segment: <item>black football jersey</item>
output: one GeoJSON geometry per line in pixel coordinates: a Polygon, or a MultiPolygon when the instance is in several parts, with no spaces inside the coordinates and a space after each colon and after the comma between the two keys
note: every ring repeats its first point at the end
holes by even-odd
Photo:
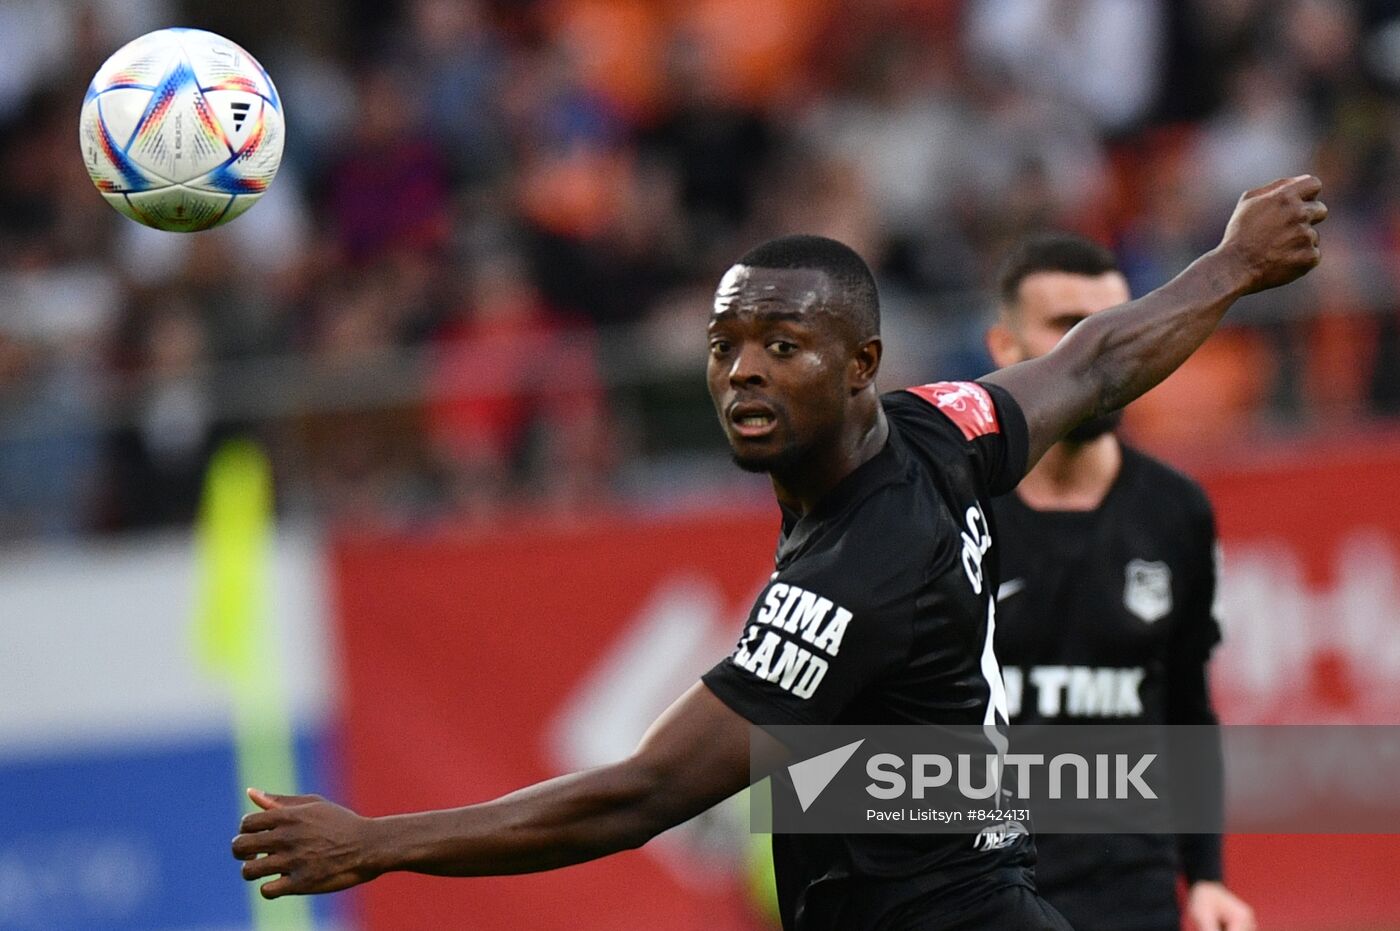
{"type": "MultiPolygon", "coordinates": [[[[1010,493],[993,502],[1003,567],[998,589],[996,652],[1002,665],[1012,723],[1215,724],[1207,689],[1206,664],[1221,635],[1213,610],[1216,581],[1214,518],[1208,500],[1198,485],[1169,467],[1125,446],[1121,470],[1100,506],[1093,511],[1038,511],[1010,493]]],[[[1180,867],[1191,880],[1220,878],[1220,840],[1215,835],[1039,835],[1037,883],[1042,893],[1081,931],[1177,928],[1176,877],[1180,867]]]]}
{"type": "MultiPolygon", "coordinates": [[[[1028,436],[1023,415],[1009,394],[992,384],[940,383],[888,394],[881,399],[890,429],[885,448],[841,481],[808,515],[784,514],[774,574],[756,600],[734,653],[702,677],[719,699],[755,724],[1004,724],[1006,700],[992,647],[998,551],[991,519],[991,495],[1012,489],[1024,474],[1028,436]]],[[[786,929],[858,931],[881,926],[887,915],[946,889],[951,898],[970,895],[980,877],[1028,883],[1034,848],[1025,833],[984,845],[971,835],[775,835],[773,849],[781,915],[786,929]]]]}

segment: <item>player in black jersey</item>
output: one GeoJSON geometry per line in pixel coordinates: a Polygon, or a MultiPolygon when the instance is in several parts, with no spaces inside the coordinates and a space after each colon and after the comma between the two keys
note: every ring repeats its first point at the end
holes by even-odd
{"type": "MultiPolygon", "coordinates": [[[[449,810],[367,819],[315,796],[283,797],[249,790],[260,811],[245,817],[232,848],[248,880],[277,876],[260,889],[265,898],[339,890],[395,869],[458,876],[529,872],[564,866],[636,846],[748,785],[752,722],[1001,723],[1007,710],[992,645],[997,552],[988,518],[993,493],[1009,490],[1056,441],[1088,416],[1121,407],[1163,379],[1202,343],[1237,297],[1293,281],[1319,262],[1316,224],[1326,217],[1318,180],[1305,176],[1276,182],[1241,197],[1221,244],[1153,294],[1087,320],[1052,353],[970,383],[934,385],[881,397],[874,386],[881,356],[876,289],[866,265],[844,245],[816,237],[792,237],[760,246],[724,274],[710,319],[709,389],[736,458],[743,467],[769,472],[784,518],[775,574],[755,605],[736,649],[660,717],[631,756],[618,763],[550,780],[490,802],[449,810]]],[[[1025,836],[997,840],[947,835],[786,837],[774,844],[781,912],[787,929],[922,931],[958,929],[1063,929],[1067,925],[1035,895],[1026,867],[1030,852],[1025,836]]],[[[782,763],[787,751],[760,731],[753,750],[761,762],[782,763]]]]}
{"type": "MultiPolygon", "coordinates": [[[[1002,665],[1012,723],[1216,724],[1207,686],[1207,661],[1220,636],[1213,609],[1216,578],[1214,518],[1204,491],[1190,479],[1120,442],[1113,432],[1120,418],[1116,412],[1084,422],[1047,453],[1013,492],[993,501],[1003,572],[998,594],[996,652],[1002,665]]],[[[1037,836],[1039,891],[1081,931],[1177,931],[1181,926],[1175,885],[1179,869],[1189,883],[1188,912],[1200,931],[1254,931],[1252,910],[1223,886],[1219,835],[1041,835],[1037,836]]],[[[999,317],[988,334],[988,348],[1000,368],[1045,355],[1082,319],[1129,300],[1128,286],[1111,252],[1078,236],[1051,233],[1024,240],[1006,258],[998,283],[999,317]]]]}

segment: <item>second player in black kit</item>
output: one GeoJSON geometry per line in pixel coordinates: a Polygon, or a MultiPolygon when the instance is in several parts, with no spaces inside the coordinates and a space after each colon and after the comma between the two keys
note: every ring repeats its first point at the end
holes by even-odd
{"type": "MultiPolygon", "coordinates": [[[[996,649],[1002,663],[1012,723],[1215,724],[1207,688],[1206,664],[1220,632],[1211,610],[1215,585],[1213,519],[1206,497],[1192,481],[1143,454],[1124,447],[1121,470],[1100,507],[1090,511],[1040,511],[1011,493],[993,503],[1003,549],[996,649]]],[[[1038,835],[1037,884],[1078,931],[1175,931],[1180,925],[1175,886],[1179,869],[1190,883],[1222,879],[1219,835],[1038,835]]]]}
{"type": "MultiPolygon", "coordinates": [[[[1207,663],[1221,633],[1214,612],[1216,574],[1214,517],[1208,499],[1196,482],[1122,443],[1115,434],[1117,413],[1086,420],[1046,454],[1015,491],[993,502],[1002,551],[996,647],[1004,672],[1010,716],[1014,724],[1117,724],[1151,728],[1150,739],[1165,751],[1169,725],[1215,725],[1207,681],[1207,663]]],[[[1180,924],[1176,876],[1185,875],[1192,922],[1203,931],[1254,931],[1251,909],[1223,885],[1219,834],[1130,834],[1038,835],[1037,883],[1042,893],[1080,931],[1176,931],[1180,924]]],[[[1129,289],[1112,253],[1093,242],[1069,234],[1047,233],[1025,239],[1007,254],[999,283],[999,318],[988,334],[988,347],[998,365],[1008,366],[1049,353],[1083,319],[1128,300],[1129,289]]],[[[1199,744],[1211,753],[1202,764],[1171,771],[1168,799],[1214,805],[1220,794],[1219,742],[1199,744]]]]}

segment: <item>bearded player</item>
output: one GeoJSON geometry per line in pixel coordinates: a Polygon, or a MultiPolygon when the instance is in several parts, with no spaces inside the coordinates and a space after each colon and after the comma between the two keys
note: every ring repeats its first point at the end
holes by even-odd
{"type": "MultiPolygon", "coordinates": [[[[1114,432],[1120,413],[1085,420],[1045,454],[1012,493],[995,499],[994,510],[1001,548],[996,639],[1013,724],[1215,725],[1216,721],[1207,686],[1207,662],[1221,635],[1213,611],[1216,581],[1214,517],[1204,491],[1188,478],[1120,442],[1114,432]]],[[[1181,922],[1176,893],[1178,872],[1187,880],[1187,911],[1200,931],[1255,931],[1251,908],[1222,885],[1221,837],[1217,834],[1154,835],[1108,834],[1074,835],[1037,835],[1039,891],[1080,931],[1178,931],[1181,922]]],[[[1081,321],[1129,299],[1128,286],[1111,251],[1074,235],[1050,233],[1023,240],[1005,258],[998,282],[999,314],[986,339],[993,360],[1001,369],[1047,354],[1081,321]]],[[[1215,779],[1209,797],[1219,795],[1221,770],[1213,767],[1198,777],[1215,779]]]]}
{"type": "MultiPolygon", "coordinates": [[[[874,386],[882,352],[875,285],[863,261],[839,242],[794,236],[757,247],[727,271],[717,290],[709,323],[708,386],[736,459],[743,468],[769,473],[783,517],[775,573],[755,605],[734,654],[719,663],[656,721],[633,754],[621,762],[552,779],[483,804],[369,819],[315,796],[285,797],[249,790],[260,811],[246,816],[231,847],[248,881],[274,877],[260,888],[265,898],[341,890],[395,870],[450,876],[498,875],[554,869],[634,847],[744,788],[750,782],[751,726],[777,723],[1004,724],[1005,698],[992,646],[998,556],[987,517],[993,495],[1010,490],[1056,441],[1085,419],[1122,407],[1165,378],[1201,345],[1238,297],[1293,281],[1319,262],[1317,224],[1326,217],[1317,179],[1305,176],[1275,182],[1241,197],[1220,244],[1163,287],[1136,301],[1091,317],[1052,352],[970,383],[942,384],[880,396],[874,386]]],[[[1031,841],[1023,835],[987,845],[963,835],[775,836],[774,859],[782,919],[787,929],[1015,929],[1061,931],[1068,925],[1034,893],[1031,841]]],[[[780,765],[787,751],[759,730],[751,750],[761,765],[780,765]]]]}

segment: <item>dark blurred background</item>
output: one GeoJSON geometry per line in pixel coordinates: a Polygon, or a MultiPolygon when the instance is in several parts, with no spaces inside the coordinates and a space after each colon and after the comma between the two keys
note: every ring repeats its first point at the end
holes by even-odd
{"type": "Polygon", "coordinates": [[[802,229],[850,242],[877,268],[885,304],[886,387],[983,373],[988,281],[1006,244],[1024,231],[1051,225],[1085,232],[1117,248],[1136,291],[1158,286],[1216,240],[1241,190],[1305,169],[1323,177],[1331,210],[1324,266],[1299,286],[1243,305],[1197,360],[1134,410],[1128,429],[1140,443],[1178,457],[1247,445],[1259,437],[1362,428],[1400,415],[1400,196],[1400,1],[1222,0],[415,0],[333,3],[9,0],[0,6],[0,538],[112,533],[191,521],[208,452],[222,436],[251,432],[273,451],[284,512],[380,525],[490,519],[504,507],[570,511],[602,501],[668,506],[733,482],[702,384],[703,324],[713,283],[735,257],[765,237],[802,229]],[[77,111],[88,76],[120,42],[171,22],[224,32],[261,58],[284,95],[290,140],[282,172],[251,218],[205,235],[163,235],[119,218],[90,187],[77,152],[77,111]]]}

